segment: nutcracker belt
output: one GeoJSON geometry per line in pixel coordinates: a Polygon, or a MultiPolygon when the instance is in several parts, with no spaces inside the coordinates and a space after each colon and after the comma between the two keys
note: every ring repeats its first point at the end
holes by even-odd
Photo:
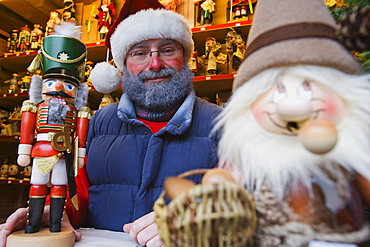
{"type": "MultiPolygon", "coordinates": [[[[41,133],[37,134],[36,139],[38,141],[51,141],[51,139],[55,132],[51,132],[47,133],[41,133]]],[[[70,140],[72,141],[72,137],[69,138],[71,138],[70,140]]]]}
{"type": "MultiPolygon", "coordinates": [[[[59,159],[63,154],[61,151],[58,155],[56,155],[48,157],[35,157],[35,163],[38,169],[41,173],[46,174],[50,172],[53,168],[59,159]]],[[[41,133],[37,134],[36,139],[38,141],[47,141],[51,142],[53,137],[56,132],[50,132],[48,133],[41,133]]],[[[70,141],[72,141],[72,137],[70,137],[70,141]]],[[[64,140],[60,140],[61,143],[64,140]]]]}

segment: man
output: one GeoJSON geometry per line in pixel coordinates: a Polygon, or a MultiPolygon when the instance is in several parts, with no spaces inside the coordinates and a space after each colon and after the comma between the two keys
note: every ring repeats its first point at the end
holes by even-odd
{"type": "Polygon", "coordinates": [[[249,37],[246,55],[233,85],[233,95],[224,110],[223,114],[217,126],[223,126],[223,133],[219,145],[220,165],[235,172],[239,179],[253,195],[259,221],[254,246],[329,246],[324,243],[315,245],[316,241],[335,242],[343,244],[357,244],[361,246],[368,246],[370,228],[365,216],[364,205],[370,206],[370,156],[368,151],[370,147],[369,128],[370,112],[368,107],[370,96],[369,75],[363,75],[360,65],[335,37],[335,24],[327,8],[322,1],[286,0],[282,3],[274,0],[259,0],[257,6],[249,37]]]}
{"type": "MultiPolygon", "coordinates": [[[[147,246],[161,246],[162,244],[157,233],[152,206],[163,189],[163,180],[169,176],[175,176],[185,171],[200,168],[214,168],[217,164],[217,136],[209,137],[214,118],[220,113],[221,108],[196,97],[192,85],[192,73],[187,67],[187,63],[193,51],[193,43],[189,28],[184,17],[172,11],[166,10],[156,1],[130,1],[126,1],[116,22],[107,36],[107,43],[112,52],[117,69],[107,63],[97,64],[91,74],[91,80],[96,89],[104,93],[112,92],[121,82],[124,92],[119,102],[105,106],[96,113],[90,122],[87,151],[88,157],[86,168],[89,181],[79,182],[77,189],[90,183],[88,213],[85,225],[96,228],[128,232],[135,241],[147,246]],[[124,71],[122,80],[118,71],[124,71]]],[[[67,214],[76,227],[85,219],[82,215],[87,209],[80,202],[78,212],[66,207],[67,214]]],[[[200,182],[200,177],[194,177],[194,182],[200,182]]],[[[83,201],[84,196],[79,194],[79,201],[83,201]]],[[[79,172],[79,179],[85,173],[79,172]]],[[[82,237],[77,233],[76,238],[82,237]]]]}

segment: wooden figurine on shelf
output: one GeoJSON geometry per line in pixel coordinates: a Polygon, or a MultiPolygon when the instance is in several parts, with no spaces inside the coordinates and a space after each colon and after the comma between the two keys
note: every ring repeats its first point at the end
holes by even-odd
{"type": "Polygon", "coordinates": [[[43,36],[43,31],[41,29],[41,25],[39,24],[34,24],[34,28],[31,32],[31,40],[30,49],[34,51],[39,50],[39,48],[40,48],[43,36]]]}
{"type": "Polygon", "coordinates": [[[100,39],[104,39],[109,30],[112,25],[113,21],[113,18],[116,14],[116,9],[112,1],[110,0],[101,0],[101,4],[98,8],[99,13],[94,18],[98,20],[98,30],[100,38],[100,39]]]}
{"type": "Polygon", "coordinates": [[[8,93],[9,93],[13,94],[18,92],[18,86],[20,85],[21,81],[19,79],[19,74],[16,72],[15,71],[12,75],[12,78],[10,80],[4,81],[4,84],[9,84],[8,93]]]}
{"type": "Polygon", "coordinates": [[[19,30],[15,29],[11,32],[11,33],[7,43],[8,51],[10,53],[15,53],[17,50],[18,45],[19,41],[19,30]]]}
{"type": "Polygon", "coordinates": [[[211,0],[198,0],[194,1],[194,3],[197,7],[198,5],[197,16],[197,22],[201,25],[211,25],[213,20],[213,14],[216,10],[215,1],[211,0]]]}
{"type": "Polygon", "coordinates": [[[192,71],[194,76],[196,76],[198,73],[199,64],[198,61],[198,51],[193,51],[192,55],[188,63],[189,65],[189,69],[192,71]]]}
{"type": "Polygon", "coordinates": [[[348,246],[369,246],[370,226],[365,207],[370,208],[370,107],[370,75],[363,72],[360,64],[336,38],[336,24],[322,0],[284,0],[284,6],[275,0],[258,0],[252,27],[248,37],[246,56],[233,83],[233,94],[227,104],[217,125],[223,131],[219,146],[220,166],[233,172],[235,176],[253,195],[259,221],[254,247],[299,246],[338,246],[348,246]],[[270,35],[271,39],[267,43],[265,37],[270,35]],[[330,243],[324,245],[323,241],[330,243]]]}
{"type": "Polygon", "coordinates": [[[99,109],[100,109],[105,106],[110,104],[114,103],[114,100],[110,94],[104,94],[104,95],[99,105],[99,109]]]}
{"type": "Polygon", "coordinates": [[[54,26],[59,24],[61,20],[60,18],[60,14],[59,12],[55,10],[50,12],[50,17],[47,23],[46,22],[45,36],[51,35],[54,29],[54,26]]]}
{"type": "Polygon", "coordinates": [[[20,168],[16,163],[12,163],[14,164],[9,165],[8,172],[8,178],[9,180],[13,180],[17,179],[20,172],[20,168]]]}
{"type": "Polygon", "coordinates": [[[31,44],[31,34],[30,29],[26,24],[25,26],[21,28],[21,30],[19,34],[19,42],[18,44],[19,46],[17,50],[21,52],[25,52],[30,50],[31,44]]]}
{"type": "Polygon", "coordinates": [[[86,56],[86,47],[80,40],[80,27],[70,22],[61,22],[60,25],[56,25],[54,34],[44,38],[41,51],[28,69],[32,71],[41,66],[42,70],[42,78],[36,75],[32,77],[30,92],[30,99],[23,102],[22,112],[21,137],[18,152],[18,164],[22,166],[28,166],[32,156],[33,160],[33,169],[31,177],[31,185],[29,195],[29,223],[24,232],[28,234],[38,232],[47,192],[47,184],[51,182],[50,199],[50,232],[61,232],[61,221],[67,190],[67,182],[69,186],[69,192],[73,205],[78,208],[74,179],[75,169],[84,165],[85,148],[88,125],[90,117],[90,109],[86,105],[88,90],[87,85],[79,82],[83,79],[83,74],[86,56]],[[36,130],[36,141],[34,144],[34,134],[36,130]]]}
{"type": "Polygon", "coordinates": [[[206,62],[205,62],[207,69],[207,73],[210,75],[216,75],[219,71],[217,63],[217,56],[218,56],[220,52],[221,46],[216,40],[214,37],[208,37],[206,38],[205,49],[205,55],[202,56],[203,58],[206,62]]]}
{"type": "Polygon", "coordinates": [[[171,10],[176,12],[178,10],[178,6],[184,1],[182,0],[159,0],[159,1],[166,9],[171,10]]]}
{"type": "Polygon", "coordinates": [[[29,165],[25,167],[24,167],[22,171],[21,172],[23,176],[23,180],[26,181],[30,181],[31,176],[32,172],[32,167],[33,166],[29,165]]]}
{"type": "Polygon", "coordinates": [[[64,7],[62,17],[62,21],[67,22],[76,22],[77,24],[77,21],[75,17],[75,4],[73,0],[64,0],[64,7]]]}
{"type": "Polygon", "coordinates": [[[85,72],[84,77],[84,81],[87,85],[92,86],[92,84],[90,79],[90,75],[92,68],[93,70],[94,64],[92,61],[86,61],[85,72]]]}
{"type": "Polygon", "coordinates": [[[254,13],[252,0],[233,0],[231,4],[232,11],[234,14],[234,15],[233,19],[239,21],[249,20],[248,19],[248,13],[252,14],[254,13]]]}
{"type": "Polygon", "coordinates": [[[1,166],[0,171],[0,179],[7,179],[8,177],[9,164],[9,160],[7,159],[6,158],[1,166]]]}
{"type": "Polygon", "coordinates": [[[37,69],[32,73],[31,71],[31,74],[39,76],[41,79],[42,77],[41,73],[42,73],[41,69],[37,69]]]}
{"type": "Polygon", "coordinates": [[[28,71],[27,70],[25,76],[22,77],[21,85],[20,87],[20,91],[21,93],[28,92],[30,83],[31,81],[31,73],[28,71]]]}
{"type": "Polygon", "coordinates": [[[228,53],[229,61],[231,61],[231,66],[234,74],[237,71],[244,57],[245,49],[245,42],[241,35],[237,32],[234,30],[232,30],[227,33],[225,40],[226,40],[226,52],[228,53]]]}
{"type": "Polygon", "coordinates": [[[248,20],[248,16],[247,7],[246,5],[241,5],[243,6],[236,6],[233,8],[233,12],[235,13],[233,18],[234,20],[238,20],[241,21],[241,19],[244,20],[248,20]]]}

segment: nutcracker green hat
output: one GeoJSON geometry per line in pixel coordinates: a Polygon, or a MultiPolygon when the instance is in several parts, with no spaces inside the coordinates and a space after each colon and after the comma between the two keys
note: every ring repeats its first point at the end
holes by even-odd
{"type": "Polygon", "coordinates": [[[85,70],[86,58],[86,46],[79,40],[80,32],[80,27],[75,25],[74,23],[67,22],[63,22],[54,28],[55,32],[51,35],[44,38],[42,46],[40,49],[38,54],[28,69],[31,72],[33,72],[41,67],[42,71],[42,79],[53,78],[63,78],[78,84],[83,78],[85,70]]]}

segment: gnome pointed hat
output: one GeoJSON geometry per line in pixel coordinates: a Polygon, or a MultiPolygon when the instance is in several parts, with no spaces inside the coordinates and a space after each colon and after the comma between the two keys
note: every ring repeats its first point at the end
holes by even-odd
{"type": "Polygon", "coordinates": [[[127,0],[123,6],[118,17],[108,33],[106,39],[106,47],[110,47],[113,58],[119,72],[115,72],[107,66],[113,67],[105,63],[98,64],[92,71],[90,76],[93,86],[100,92],[105,93],[109,93],[116,89],[120,83],[120,74],[124,69],[125,58],[128,51],[132,46],[145,40],[154,39],[171,39],[177,41],[182,44],[184,52],[184,57],[185,61],[189,61],[194,48],[191,31],[185,18],[181,15],[173,11],[165,9],[157,0],[127,0]]]}
{"type": "Polygon", "coordinates": [[[307,64],[334,68],[348,74],[354,74],[363,73],[360,64],[337,39],[335,32],[335,22],[328,9],[322,0],[286,0],[282,1],[270,0],[258,0],[252,26],[249,35],[247,42],[247,48],[244,60],[240,66],[233,84],[233,91],[250,79],[264,70],[271,68],[307,64]]]}

